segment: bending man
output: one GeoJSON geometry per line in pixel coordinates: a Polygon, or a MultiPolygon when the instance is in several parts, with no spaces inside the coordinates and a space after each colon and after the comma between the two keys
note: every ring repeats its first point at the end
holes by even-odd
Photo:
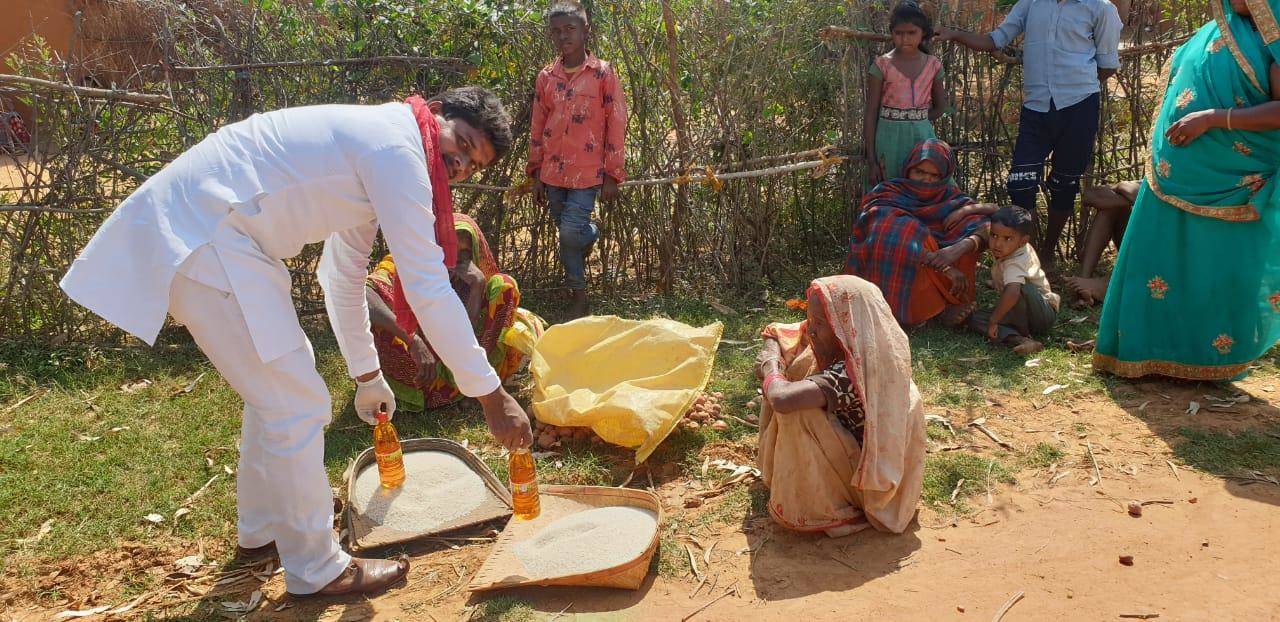
{"type": "Polygon", "coordinates": [[[323,461],[323,428],[331,421],[331,400],[293,306],[290,275],[282,260],[297,255],[307,243],[325,242],[317,277],[324,291],[327,311],[350,375],[357,380],[355,412],[370,425],[381,403],[394,413],[395,398],[379,368],[364,292],[371,249],[380,227],[397,260],[407,300],[464,394],[479,398],[493,435],[509,449],[530,443],[528,416],[504,390],[470,329],[464,307],[449,285],[449,272],[458,251],[448,185],[490,165],[511,148],[510,121],[497,97],[482,88],[466,87],[436,96],[374,106],[330,105],[288,109],[257,115],[218,130],[152,177],[115,209],[60,282],[70,298],[152,345],[168,314],[187,327],[196,343],[244,401],[241,450],[237,483],[239,556],[278,554],[292,595],[376,593],[407,575],[407,562],[352,559],[333,538],[331,493],[323,461]]]}

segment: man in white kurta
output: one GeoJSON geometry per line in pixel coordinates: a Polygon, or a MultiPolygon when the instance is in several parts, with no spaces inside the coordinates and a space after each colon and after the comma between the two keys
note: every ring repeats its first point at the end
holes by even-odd
{"type": "MultiPolygon", "coordinates": [[[[454,294],[434,230],[433,197],[422,133],[408,103],[372,106],[315,106],[258,114],[213,133],[148,180],[109,217],[60,282],[72,299],[151,345],[169,314],[187,327],[196,343],[245,402],[237,482],[239,546],[260,552],[274,544],[286,573],[287,590],[295,595],[365,593],[382,589],[405,575],[408,563],[350,558],[333,539],[331,493],[323,462],[323,431],[332,414],[330,393],[316,370],[313,350],[299,323],[292,300],[290,275],[282,261],[312,242],[325,242],[318,273],[329,317],[350,375],[357,379],[356,412],[369,423],[381,402],[394,412],[394,396],[380,372],[364,294],[369,257],[379,228],[395,256],[408,300],[435,350],[454,374],[461,393],[481,400],[491,431],[511,449],[531,441],[527,415],[505,391],[475,339],[461,301],[454,294]]],[[[440,147],[451,181],[460,181],[499,158],[510,145],[509,120],[495,95],[471,86],[442,94],[428,104],[440,128],[440,147]]]]}

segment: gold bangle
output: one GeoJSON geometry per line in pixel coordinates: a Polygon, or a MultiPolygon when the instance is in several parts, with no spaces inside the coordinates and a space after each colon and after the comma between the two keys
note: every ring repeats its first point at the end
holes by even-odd
{"type": "Polygon", "coordinates": [[[1229,108],[1227,111],[1227,128],[1229,131],[1233,131],[1232,122],[1232,118],[1233,108],[1229,108]]]}

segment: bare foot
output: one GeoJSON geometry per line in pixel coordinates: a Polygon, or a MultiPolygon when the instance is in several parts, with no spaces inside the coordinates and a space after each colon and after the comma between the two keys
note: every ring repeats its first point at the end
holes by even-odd
{"type": "Polygon", "coordinates": [[[952,328],[960,326],[967,320],[974,310],[972,305],[949,305],[942,313],[939,318],[945,326],[952,328]]]}
{"type": "Polygon", "coordinates": [[[1025,356],[1035,354],[1044,350],[1044,345],[1040,342],[1027,338],[1020,338],[1012,349],[1015,353],[1025,356]]]}
{"type": "Polygon", "coordinates": [[[1076,293],[1080,300],[1091,306],[1103,302],[1109,282],[1109,277],[1096,277],[1092,278],[1078,277],[1067,277],[1066,282],[1071,289],[1076,293]]]}

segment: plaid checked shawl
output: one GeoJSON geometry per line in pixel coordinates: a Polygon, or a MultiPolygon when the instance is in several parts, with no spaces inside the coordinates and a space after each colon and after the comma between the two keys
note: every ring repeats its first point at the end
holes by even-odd
{"type": "Polygon", "coordinates": [[[926,239],[932,237],[940,248],[945,248],[978,231],[987,218],[980,216],[967,217],[950,229],[944,229],[944,221],[954,210],[975,202],[960,191],[952,179],[955,163],[950,146],[941,140],[931,139],[918,144],[903,166],[904,176],[926,159],[936,165],[944,178],[943,182],[928,184],[901,178],[884,182],[864,196],[861,215],[853,227],[845,272],[873,282],[880,288],[899,322],[906,323],[911,289],[924,256],[926,239]]]}

